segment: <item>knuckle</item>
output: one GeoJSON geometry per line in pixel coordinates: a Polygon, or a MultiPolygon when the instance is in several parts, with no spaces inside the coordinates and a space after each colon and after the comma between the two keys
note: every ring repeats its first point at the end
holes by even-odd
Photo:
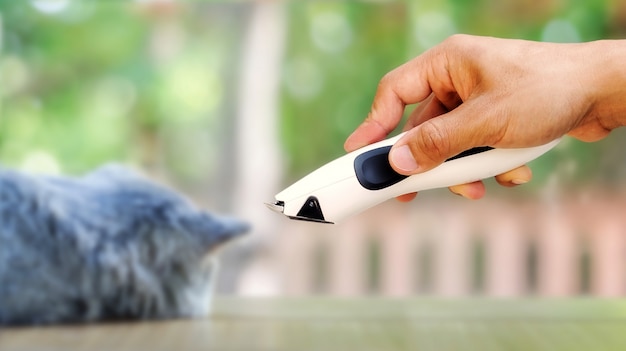
{"type": "Polygon", "coordinates": [[[448,46],[457,48],[465,44],[468,40],[470,36],[466,34],[453,34],[444,40],[444,45],[448,45],[448,46]]]}
{"type": "Polygon", "coordinates": [[[485,51],[485,41],[466,34],[455,34],[445,39],[441,48],[444,53],[448,56],[457,56],[462,59],[472,61],[483,56],[485,51]]]}
{"type": "Polygon", "coordinates": [[[386,73],[380,80],[378,86],[378,91],[382,91],[388,89],[391,85],[394,79],[393,75],[393,71],[386,73]]]}
{"type": "Polygon", "coordinates": [[[436,124],[429,121],[422,124],[419,129],[419,132],[415,140],[416,144],[415,146],[420,150],[414,154],[422,155],[432,162],[437,163],[444,161],[445,159],[449,157],[450,149],[450,142],[447,133],[436,124]]]}

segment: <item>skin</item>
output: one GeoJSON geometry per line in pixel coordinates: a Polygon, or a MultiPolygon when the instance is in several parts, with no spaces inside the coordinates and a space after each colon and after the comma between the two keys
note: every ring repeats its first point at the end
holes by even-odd
{"type": "MultiPolygon", "coordinates": [[[[455,35],[424,53],[385,75],[380,82],[370,112],[365,120],[346,140],[344,149],[351,151],[383,139],[400,123],[406,106],[413,104],[419,104],[410,115],[404,127],[407,134],[394,145],[390,153],[390,164],[399,173],[409,175],[430,170],[456,154],[476,146],[489,146],[500,148],[531,147],[541,145],[566,134],[589,143],[604,138],[615,128],[626,123],[626,40],[602,41],[572,44],[559,44],[463,35],[455,35]]],[[[526,165],[494,177],[500,185],[510,187],[525,183],[532,179],[532,172],[526,165]]],[[[478,182],[450,187],[450,191],[470,199],[480,199],[485,193],[484,183],[478,182]]],[[[417,194],[407,194],[397,198],[402,201],[410,201],[417,194]]]]}

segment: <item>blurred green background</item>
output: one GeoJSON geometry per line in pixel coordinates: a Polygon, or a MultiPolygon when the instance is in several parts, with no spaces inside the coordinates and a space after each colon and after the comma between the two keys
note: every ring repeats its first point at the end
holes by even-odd
{"type": "MultiPolygon", "coordinates": [[[[191,191],[216,181],[216,168],[225,167],[224,150],[228,148],[227,135],[236,127],[233,118],[236,97],[240,52],[252,2],[35,0],[24,1],[2,0],[0,6],[2,25],[2,48],[0,64],[0,161],[7,166],[42,172],[82,173],[108,161],[131,163],[149,170],[162,170],[174,183],[191,191]]],[[[293,1],[287,5],[287,34],[280,99],[280,135],[287,163],[286,179],[292,179],[343,153],[342,142],[366,115],[379,79],[388,71],[456,32],[560,42],[574,42],[616,37],[626,34],[624,2],[616,0],[557,0],[541,1],[450,0],[446,1],[293,1]]],[[[624,179],[624,167],[603,156],[613,149],[622,149],[625,143],[616,138],[592,146],[571,142],[533,164],[539,180],[565,158],[573,161],[561,175],[562,181],[624,179]]]]}
{"type": "MultiPolygon", "coordinates": [[[[294,244],[292,232],[303,233],[299,240],[309,240],[304,226],[281,230],[278,217],[272,217],[261,204],[283,186],[342,153],[344,140],[367,114],[379,80],[387,72],[455,33],[463,33],[555,42],[576,42],[626,37],[626,0],[601,0],[290,1],[284,2],[226,1],[0,0],[0,164],[6,167],[53,174],[82,174],[104,163],[117,162],[137,167],[211,208],[250,217],[256,234],[225,258],[223,291],[234,292],[240,272],[246,269],[251,291],[278,291],[270,287],[281,273],[267,273],[266,263],[281,255],[273,251],[294,244]],[[264,77],[258,70],[270,72],[269,81],[254,81],[264,77]],[[260,141],[241,141],[257,134],[260,141]],[[280,62],[270,62],[273,49],[280,62]],[[267,167],[276,167],[275,173],[265,172],[267,167]],[[263,67],[268,62],[280,68],[263,67]]],[[[622,195],[626,184],[626,165],[622,152],[626,147],[624,132],[618,129],[613,136],[592,145],[566,139],[558,148],[531,163],[536,180],[517,191],[490,186],[491,198],[519,199],[524,196],[538,203],[558,192],[575,196],[584,189],[622,195]]],[[[428,207],[432,198],[419,202],[428,207]]]]}

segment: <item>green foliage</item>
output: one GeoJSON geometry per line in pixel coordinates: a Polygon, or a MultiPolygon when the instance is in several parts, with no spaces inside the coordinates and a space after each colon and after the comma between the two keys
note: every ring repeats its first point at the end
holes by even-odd
{"type": "MultiPolygon", "coordinates": [[[[184,182],[202,182],[225,158],[221,156],[237,105],[237,79],[242,45],[252,3],[208,1],[159,5],[128,1],[67,1],[69,8],[56,13],[49,7],[65,1],[36,0],[24,1],[0,0],[0,17],[2,21],[2,49],[0,57],[0,159],[3,164],[25,168],[40,168],[75,173],[84,171],[110,160],[134,162],[149,167],[164,165],[184,182]]],[[[281,116],[281,136],[288,163],[288,178],[297,177],[342,154],[342,142],[367,115],[379,80],[387,72],[456,32],[539,40],[584,41],[614,36],[610,28],[619,28],[612,13],[615,1],[573,0],[539,2],[528,0],[449,0],[436,2],[414,1],[292,1],[287,4],[288,26],[280,96],[281,116]]],[[[558,151],[535,162],[533,167],[538,178],[545,179],[557,165],[570,162],[608,168],[612,177],[624,173],[599,157],[609,144],[590,145],[571,142],[558,151]]],[[[577,172],[560,174],[570,183],[595,174],[592,168],[579,166],[577,172]]],[[[611,147],[622,147],[620,142],[612,142],[611,147]]]]}
{"type": "Polygon", "coordinates": [[[407,19],[406,6],[401,3],[311,2],[291,2],[289,9],[288,51],[283,74],[282,115],[282,132],[285,148],[290,151],[290,174],[300,174],[343,153],[342,142],[367,114],[379,80],[386,72],[406,61],[407,29],[407,19]]]}
{"type": "Polygon", "coordinates": [[[0,159],[4,164],[38,171],[80,173],[110,161],[137,163],[150,168],[163,165],[184,182],[206,181],[209,171],[217,166],[212,161],[219,150],[210,143],[221,139],[222,119],[217,118],[233,104],[228,80],[236,66],[231,63],[241,40],[242,5],[233,4],[224,6],[198,3],[181,6],[142,5],[127,1],[61,1],[33,0],[20,2],[10,1],[0,2],[3,34],[3,51],[0,60],[2,111],[0,122],[0,159]],[[182,150],[193,140],[210,141],[192,146],[204,147],[208,150],[182,150]],[[55,3],[68,7],[57,12],[55,3]]]}
{"type": "Polygon", "coordinates": [[[98,5],[97,16],[92,16],[89,21],[62,21],[58,18],[40,13],[26,3],[20,2],[5,2],[0,9],[3,20],[5,44],[1,64],[3,101],[2,122],[2,134],[0,156],[5,164],[23,164],[33,155],[46,155],[51,160],[63,160],[61,167],[71,171],[85,170],[109,158],[123,159],[129,142],[131,126],[125,115],[134,98],[135,89],[131,82],[120,73],[134,63],[128,58],[136,56],[147,27],[145,23],[136,20],[131,12],[124,6],[108,4],[98,5]]]}

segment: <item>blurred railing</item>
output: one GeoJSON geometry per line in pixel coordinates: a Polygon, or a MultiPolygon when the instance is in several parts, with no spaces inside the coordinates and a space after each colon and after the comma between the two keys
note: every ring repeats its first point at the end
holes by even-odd
{"type": "Polygon", "coordinates": [[[343,296],[378,294],[386,296],[430,295],[443,296],[459,296],[478,295],[509,297],[533,295],[550,297],[588,295],[608,297],[623,296],[626,290],[626,222],[622,213],[626,206],[625,201],[602,199],[521,204],[510,201],[487,199],[471,201],[458,198],[446,201],[415,201],[411,205],[389,202],[374,208],[341,225],[324,225],[285,220],[263,261],[275,275],[274,279],[279,293],[289,295],[325,294],[343,296]]]}

